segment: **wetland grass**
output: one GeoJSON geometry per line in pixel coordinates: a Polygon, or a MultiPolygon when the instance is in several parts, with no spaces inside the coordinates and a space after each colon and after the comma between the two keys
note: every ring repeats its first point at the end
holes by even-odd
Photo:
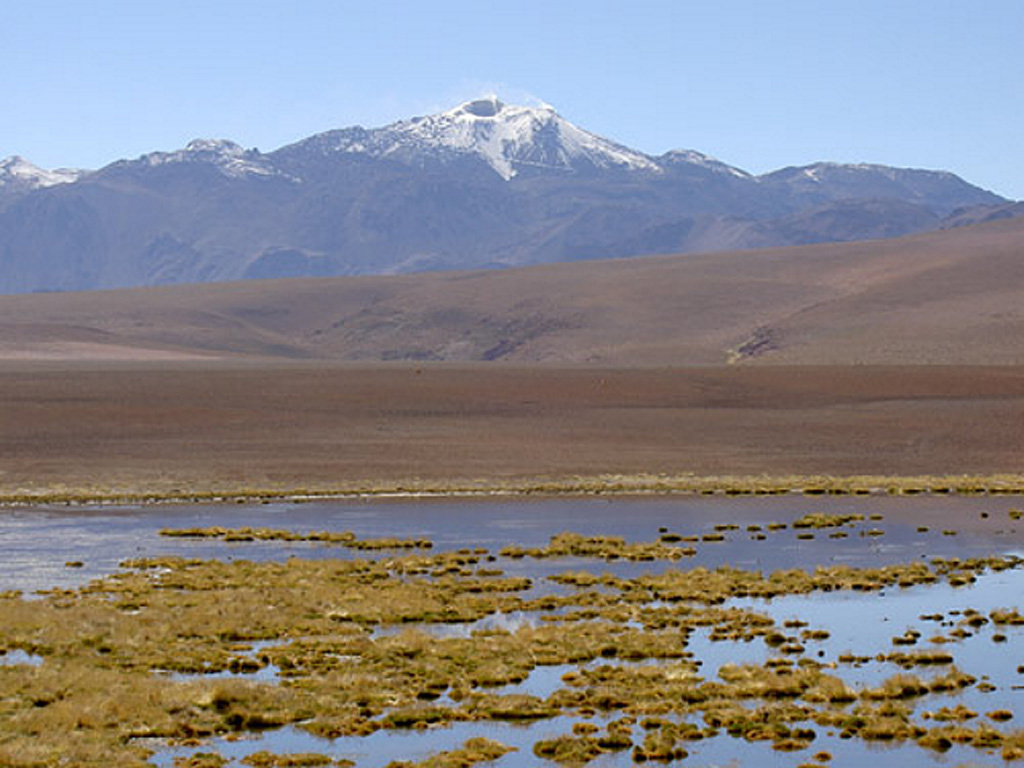
{"type": "MultiPolygon", "coordinates": [[[[74,590],[50,590],[30,600],[15,592],[0,596],[0,648],[41,657],[42,664],[0,665],[0,764],[14,766],[143,766],[161,745],[201,745],[182,765],[217,765],[216,740],[290,726],[323,737],[362,736],[382,730],[419,730],[461,723],[519,722],[600,715],[611,720],[604,727],[578,720],[570,733],[536,742],[532,752],[543,759],[579,766],[603,754],[628,751],[635,762],[680,760],[690,742],[720,736],[767,742],[778,751],[808,750],[822,727],[865,741],[915,741],[928,750],[955,743],[1000,750],[1009,761],[1023,748],[1020,737],[994,728],[1008,719],[993,710],[982,725],[934,717],[929,729],[912,719],[915,704],[923,697],[954,693],[977,684],[945,651],[895,651],[877,658],[849,655],[828,666],[805,656],[804,643],[828,639],[828,632],[793,618],[780,625],[765,613],[726,604],[736,598],[765,598],[945,583],[1022,565],[1018,558],[941,559],[875,568],[836,566],[764,574],[731,567],[678,569],[627,577],[568,570],[547,578],[566,593],[530,596],[535,581],[490,568],[487,550],[428,553],[417,545],[367,558],[252,562],[163,557],[125,561],[123,570],[74,590]],[[776,651],[765,663],[725,664],[707,678],[689,646],[695,632],[706,632],[710,642],[758,643],[776,651]],[[873,660],[903,668],[876,686],[858,689],[845,682],[837,668],[873,660]],[[505,689],[525,683],[538,668],[572,666],[547,696],[505,689]],[[532,619],[506,626],[481,620],[520,612],[532,619]],[[927,679],[909,671],[919,667],[938,667],[942,673],[927,679]]],[[[644,543],[566,533],[554,536],[545,548],[506,550],[504,557],[677,560],[687,555],[663,539],[644,543]]],[[[470,739],[461,747],[412,764],[441,768],[497,759],[509,748],[483,739],[470,739]]],[[[1024,621],[1014,608],[963,612],[957,627],[975,629],[989,623],[1009,627],[1024,621]]],[[[320,755],[276,755],[263,751],[246,757],[248,766],[316,765],[320,755]]],[[[237,529],[253,539],[317,541],[259,529],[237,529]]],[[[347,546],[357,540],[344,534],[336,543],[347,546]]]]}
{"type": "Polygon", "coordinates": [[[187,757],[175,757],[173,761],[175,768],[220,768],[228,764],[228,760],[216,753],[199,752],[195,754],[187,757]]]}
{"type": "Polygon", "coordinates": [[[662,534],[657,542],[635,543],[627,542],[620,536],[584,536],[570,531],[551,536],[548,546],[543,547],[525,548],[513,545],[507,546],[500,551],[501,556],[512,558],[530,557],[540,559],[567,557],[598,558],[608,561],[623,560],[636,562],[658,560],[678,560],[695,555],[697,550],[673,545],[684,540],[683,537],[662,534]]]}
{"type": "Polygon", "coordinates": [[[252,768],[318,768],[330,766],[337,768],[352,768],[356,765],[353,761],[341,759],[335,760],[329,756],[317,753],[304,753],[279,755],[264,750],[242,758],[241,763],[252,768]]]}
{"type": "MultiPolygon", "coordinates": [[[[188,493],[174,486],[128,488],[45,486],[32,488],[0,487],[0,505],[10,506],[111,504],[118,505],[172,503],[209,504],[375,498],[483,497],[695,494],[737,496],[760,496],[798,494],[810,496],[956,494],[968,496],[1024,495],[1024,474],[891,476],[881,475],[723,475],[699,476],[691,474],[605,474],[584,476],[538,477],[509,480],[477,479],[438,481],[415,479],[389,482],[356,480],[345,485],[255,487],[228,485],[188,493]]],[[[1015,509],[1011,519],[1020,519],[1021,511],[1015,509]]]]}
{"type": "Polygon", "coordinates": [[[819,512],[805,514],[792,522],[792,527],[797,529],[804,528],[814,528],[816,529],[841,527],[852,523],[864,520],[864,515],[860,514],[831,514],[819,512]]]}
{"type": "Polygon", "coordinates": [[[443,752],[419,762],[403,761],[393,761],[385,768],[467,768],[471,766],[496,760],[515,749],[490,739],[479,737],[467,740],[459,749],[443,752]]]}
{"type": "Polygon", "coordinates": [[[216,539],[228,542],[279,541],[284,542],[312,542],[321,544],[341,546],[357,550],[416,549],[431,549],[433,545],[428,539],[402,539],[391,537],[372,539],[359,539],[351,532],[316,531],[302,534],[287,530],[249,527],[232,528],[217,527],[175,529],[166,527],[159,532],[161,536],[175,538],[204,539],[216,539]]]}

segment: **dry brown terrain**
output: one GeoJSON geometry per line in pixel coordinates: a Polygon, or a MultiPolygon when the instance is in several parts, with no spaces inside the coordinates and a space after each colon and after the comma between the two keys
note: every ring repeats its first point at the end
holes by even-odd
{"type": "Polygon", "coordinates": [[[504,365],[284,363],[9,363],[0,372],[0,489],[82,488],[103,491],[121,489],[154,491],[256,488],[341,488],[368,482],[440,481],[647,472],[715,474],[897,474],[1024,473],[1024,367],[738,367],[619,369],[504,365]]]}
{"type": "Polygon", "coordinates": [[[902,239],[721,254],[676,256],[552,265],[504,272],[436,273],[411,276],[258,281],[90,293],[0,297],[0,359],[37,359],[220,356],[260,356],[357,360],[421,360],[585,363],[605,365],[834,364],[1024,364],[1024,218],[902,239]]]}
{"type": "Polygon", "coordinates": [[[271,281],[74,294],[0,297],[0,493],[56,487],[166,491],[226,488],[335,488],[419,480],[426,483],[622,473],[898,475],[1024,473],[1024,218],[900,240],[739,253],[564,264],[505,272],[447,273],[397,277],[271,281]]]}

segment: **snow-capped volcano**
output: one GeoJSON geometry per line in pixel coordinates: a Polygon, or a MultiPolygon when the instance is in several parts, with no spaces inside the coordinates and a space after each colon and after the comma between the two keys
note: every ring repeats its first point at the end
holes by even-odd
{"type": "Polygon", "coordinates": [[[0,161],[0,189],[8,188],[23,191],[71,183],[82,177],[87,172],[79,170],[62,168],[54,170],[48,170],[39,167],[19,156],[15,155],[0,161]]]}
{"type": "Polygon", "coordinates": [[[379,128],[352,127],[321,133],[265,154],[222,139],[199,139],[173,151],[153,152],[88,173],[42,170],[16,157],[0,164],[0,292],[95,289],[172,282],[390,273],[437,269],[469,269],[677,252],[702,252],[896,236],[936,228],[958,208],[1005,205],[1005,200],[947,173],[864,165],[818,164],[755,176],[694,150],[680,149],[652,156],[573,125],[550,106],[514,106],[488,96],[436,114],[406,119],[379,128]]]}
{"type": "Polygon", "coordinates": [[[569,171],[591,168],[660,172],[660,166],[650,157],[582,129],[564,119],[550,106],[531,107],[507,105],[494,96],[465,103],[451,110],[434,115],[411,118],[377,129],[348,129],[322,134],[314,139],[324,151],[364,153],[374,157],[388,157],[418,164],[429,158],[437,160],[468,155],[478,156],[506,181],[529,168],[569,171]]]}

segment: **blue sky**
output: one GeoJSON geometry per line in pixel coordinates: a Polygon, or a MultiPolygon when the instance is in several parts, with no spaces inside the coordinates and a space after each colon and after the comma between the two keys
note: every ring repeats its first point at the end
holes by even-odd
{"type": "Polygon", "coordinates": [[[1024,199],[1024,1],[806,0],[688,2],[684,0],[411,1],[231,0],[5,0],[0,9],[4,32],[0,49],[0,157],[18,153],[40,165],[94,167],[156,149],[172,150],[197,137],[227,138],[267,151],[320,131],[357,124],[372,126],[444,109],[483,93],[496,92],[508,101],[543,100],[583,127],[653,155],[674,148],[694,148],[755,173],[824,159],[946,169],[1006,196],[1024,199]]]}

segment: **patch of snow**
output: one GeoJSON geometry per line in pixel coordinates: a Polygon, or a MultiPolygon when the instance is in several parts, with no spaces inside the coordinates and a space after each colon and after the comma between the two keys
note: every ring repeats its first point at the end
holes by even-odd
{"type": "Polygon", "coordinates": [[[694,150],[684,149],[676,149],[665,153],[660,159],[666,162],[675,163],[682,163],[700,166],[717,172],[729,174],[738,178],[748,179],[752,178],[750,174],[743,170],[727,164],[713,157],[694,150]]]}
{"type": "Polygon", "coordinates": [[[171,152],[154,152],[142,156],[139,161],[150,166],[157,166],[182,163],[208,163],[217,167],[224,175],[236,178],[248,176],[271,176],[280,174],[277,170],[263,162],[261,154],[255,150],[248,150],[231,141],[222,139],[194,139],[187,144],[185,148],[171,152]]]}
{"type": "Polygon", "coordinates": [[[937,179],[952,180],[959,179],[956,175],[947,171],[897,167],[871,163],[853,163],[819,162],[801,169],[804,175],[819,180],[822,172],[868,173],[877,175],[893,181],[905,180],[909,175],[925,176],[937,179]]]}
{"type": "Polygon", "coordinates": [[[19,156],[15,155],[0,161],[0,186],[16,184],[21,187],[31,189],[55,186],[63,184],[73,183],[88,172],[83,170],[62,168],[51,170],[41,168],[19,156]]]}
{"type": "Polygon", "coordinates": [[[550,106],[531,107],[506,105],[495,96],[468,102],[443,113],[404,120],[380,129],[356,133],[345,131],[336,134],[333,151],[368,154],[377,157],[413,158],[475,155],[486,161],[504,180],[511,180],[525,166],[571,171],[583,166],[657,172],[662,170],[652,158],[579,128],[563,118],[550,106]]]}

